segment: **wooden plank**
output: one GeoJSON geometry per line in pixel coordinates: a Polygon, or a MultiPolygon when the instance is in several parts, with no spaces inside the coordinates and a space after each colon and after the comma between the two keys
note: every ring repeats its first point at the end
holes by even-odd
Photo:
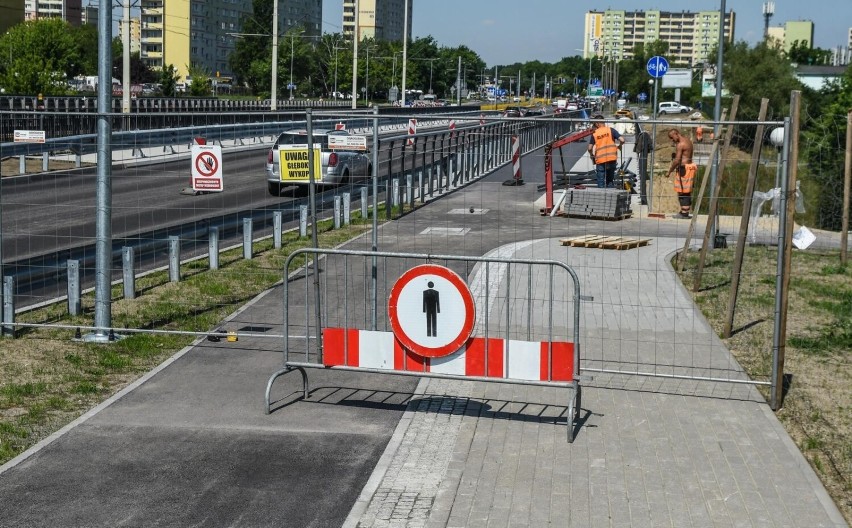
{"type": "Polygon", "coordinates": [[[620,250],[624,250],[636,248],[645,246],[649,244],[650,239],[635,239],[619,244],[612,249],[620,250]]]}

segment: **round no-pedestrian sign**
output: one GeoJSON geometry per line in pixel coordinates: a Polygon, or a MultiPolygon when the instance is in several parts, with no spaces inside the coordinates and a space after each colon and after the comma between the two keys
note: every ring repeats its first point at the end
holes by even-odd
{"type": "Polygon", "coordinates": [[[444,357],[461,349],[472,333],[475,319],[474,301],[468,286],[460,276],[448,268],[430,264],[424,264],[408,270],[396,282],[392,288],[388,303],[388,310],[391,327],[396,337],[405,348],[423,357],[444,357]]]}

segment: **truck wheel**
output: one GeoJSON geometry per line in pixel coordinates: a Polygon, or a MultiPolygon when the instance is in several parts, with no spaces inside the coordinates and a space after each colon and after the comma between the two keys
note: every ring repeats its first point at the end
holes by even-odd
{"type": "Polygon", "coordinates": [[[281,185],[278,183],[268,182],[268,193],[274,196],[281,196],[282,190],[281,185]]]}

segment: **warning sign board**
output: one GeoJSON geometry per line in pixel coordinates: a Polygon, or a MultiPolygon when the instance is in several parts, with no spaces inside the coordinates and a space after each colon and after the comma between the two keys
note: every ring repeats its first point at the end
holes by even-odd
{"type": "MultiPolygon", "coordinates": [[[[309,153],[307,145],[280,145],[279,152],[280,181],[285,182],[301,182],[306,183],[310,181],[309,164],[309,153]]],[[[315,181],[318,182],[322,181],[321,161],[321,153],[320,146],[315,144],[313,151],[313,172],[315,181]]]]}
{"type": "Polygon", "coordinates": [[[367,151],[367,141],[365,136],[345,135],[328,135],[329,149],[367,151]]]}
{"type": "Polygon", "coordinates": [[[449,268],[431,264],[424,264],[408,270],[394,284],[388,302],[388,310],[391,327],[396,337],[403,346],[418,355],[435,358],[449,355],[461,349],[470,336],[474,326],[475,314],[473,297],[465,281],[449,268]]]}
{"type": "Polygon", "coordinates": [[[191,146],[191,158],[192,162],[191,171],[192,187],[194,191],[215,192],[223,191],[222,164],[221,146],[196,145],[191,146]]]}

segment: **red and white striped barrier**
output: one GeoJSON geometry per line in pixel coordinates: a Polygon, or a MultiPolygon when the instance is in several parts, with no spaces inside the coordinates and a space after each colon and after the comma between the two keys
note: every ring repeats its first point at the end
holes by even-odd
{"type": "Polygon", "coordinates": [[[481,114],[480,116],[480,120],[479,122],[480,126],[484,126],[485,124],[485,119],[484,114],[481,114]]]}
{"type": "Polygon", "coordinates": [[[449,120],[449,125],[450,137],[454,137],[455,135],[456,124],[454,119],[449,120]]]}
{"type": "Polygon", "coordinates": [[[344,366],[388,370],[437,373],[455,375],[538,381],[571,382],[574,375],[574,345],[569,342],[534,342],[488,338],[488,372],[485,372],[486,347],[484,338],[470,338],[463,348],[452,354],[438,358],[430,358],[419,356],[404,348],[391,332],[336,328],[324,328],[323,333],[323,364],[328,367],[344,366]]]}
{"type": "Polygon", "coordinates": [[[346,127],[345,123],[341,122],[335,124],[335,130],[345,130],[346,128],[346,127]]]}
{"type": "Polygon", "coordinates": [[[518,181],[522,181],[521,169],[520,154],[520,143],[519,136],[515,135],[512,138],[512,156],[513,176],[514,180],[518,181]]]}
{"type": "Polygon", "coordinates": [[[409,137],[407,140],[407,145],[415,145],[415,140],[413,136],[416,134],[417,123],[417,119],[409,119],[408,132],[409,137]]]}

